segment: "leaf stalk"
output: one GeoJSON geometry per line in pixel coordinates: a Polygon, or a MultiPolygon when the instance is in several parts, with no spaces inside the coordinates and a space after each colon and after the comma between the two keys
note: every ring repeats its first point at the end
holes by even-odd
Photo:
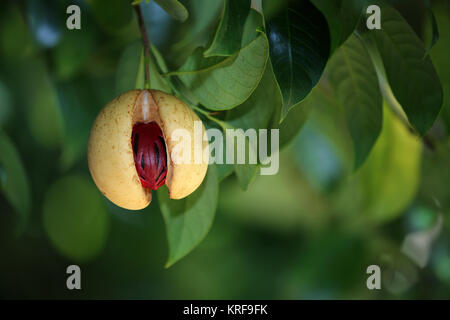
{"type": "Polygon", "coordinates": [[[146,89],[150,89],[150,71],[149,67],[150,61],[149,53],[150,47],[150,43],[148,35],[146,29],[141,10],[140,5],[134,5],[134,9],[135,9],[138,20],[138,23],[141,35],[143,45],[144,53],[144,88],[146,89]]]}

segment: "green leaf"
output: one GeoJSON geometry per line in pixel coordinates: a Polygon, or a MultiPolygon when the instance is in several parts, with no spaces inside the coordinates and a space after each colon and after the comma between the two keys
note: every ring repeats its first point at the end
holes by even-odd
{"type": "Polygon", "coordinates": [[[259,169],[258,162],[250,164],[249,162],[250,158],[250,152],[257,160],[257,146],[251,144],[249,138],[245,135],[246,131],[242,128],[235,128],[229,123],[214,118],[210,116],[209,120],[215,119],[216,124],[212,126],[216,128],[218,124],[223,132],[224,139],[223,144],[223,164],[218,164],[218,179],[221,181],[235,171],[240,187],[244,190],[246,190],[256,174],[258,167],[259,169]],[[238,141],[243,141],[245,150],[245,161],[242,165],[237,163],[237,151],[238,141]],[[227,142],[231,142],[234,138],[234,152],[234,159],[231,165],[226,163],[228,150],[227,149],[227,142]],[[237,130],[238,129],[242,129],[242,131],[234,131],[232,136],[227,136],[227,129],[237,130]]]}
{"type": "MultiPolygon", "coordinates": [[[[225,164],[227,163],[220,164],[216,163],[215,165],[217,170],[217,174],[219,182],[220,182],[229,176],[234,172],[234,168],[232,164],[225,164]]],[[[225,122],[220,121],[220,124],[208,118],[204,118],[206,119],[202,119],[205,126],[207,130],[212,128],[220,130],[225,130],[226,126],[227,127],[225,122]]],[[[226,156],[226,146],[224,142],[223,147],[222,155],[226,156]]],[[[226,159],[225,156],[224,159],[226,159]]]]}
{"type": "Polygon", "coordinates": [[[308,118],[309,114],[311,110],[314,106],[312,103],[308,102],[310,98],[314,91],[312,91],[310,96],[309,96],[302,102],[297,105],[295,105],[289,113],[289,116],[285,118],[283,122],[274,127],[279,129],[279,143],[280,149],[285,146],[289,144],[292,140],[300,131],[308,118]]]}
{"type": "Polygon", "coordinates": [[[45,197],[43,205],[43,225],[53,245],[59,252],[73,260],[79,262],[85,262],[93,259],[103,248],[106,242],[109,228],[109,217],[107,212],[105,203],[100,193],[89,178],[79,175],[70,175],[62,178],[53,183],[47,191],[45,197]]]}
{"type": "MultiPolygon", "coordinates": [[[[253,144],[249,138],[245,135],[246,133],[245,131],[235,130],[234,133],[236,137],[225,134],[226,139],[224,156],[226,160],[226,158],[229,150],[226,148],[226,144],[230,142],[234,142],[234,156],[233,167],[239,182],[240,186],[245,191],[255,176],[258,168],[257,157],[257,145],[253,144]],[[244,163],[239,164],[237,160],[239,140],[244,142],[245,154],[244,163]],[[256,158],[256,163],[250,163],[250,154],[252,154],[253,158],[256,158]]],[[[257,144],[257,141],[254,142],[257,144]]]]}
{"type": "MultiPolygon", "coordinates": [[[[150,79],[150,88],[163,91],[169,93],[173,92],[172,91],[167,79],[163,78],[161,74],[160,74],[158,70],[166,68],[165,63],[163,59],[156,50],[156,48],[152,48],[152,52],[154,53],[154,58],[151,53],[149,57],[150,79]]],[[[144,78],[144,70],[143,57],[142,57],[140,66],[139,71],[140,78],[135,80],[137,81],[144,78]]],[[[142,86],[143,88],[143,83],[142,86]]]]}
{"type": "Polygon", "coordinates": [[[186,255],[202,241],[211,228],[215,213],[218,199],[218,179],[216,169],[214,165],[210,165],[205,179],[200,187],[193,193],[185,199],[177,200],[170,200],[168,194],[168,190],[165,188],[158,190],[158,198],[163,217],[166,225],[167,236],[169,245],[169,254],[166,267],[169,267],[186,255]]]}
{"type": "Polygon", "coordinates": [[[328,70],[330,82],[334,89],[339,102],[346,115],[347,123],[353,140],[355,153],[355,168],[358,168],[365,160],[376,141],[381,131],[382,123],[382,98],[376,71],[373,65],[369,54],[364,46],[362,40],[353,34],[336,52],[329,64],[328,70]]]}
{"type": "Polygon", "coordinates": [[[219,182],[223,181],[223,180],[231,175],[234,171],[234,166],[230,164],[216,164],[217,169],[217,173],[219,182]]]}
{"type": "Polygon", "coordinates": [[[235,172],[238,179],[239,184],[242,190],[247,190],[250,184],[254,179],[255,178],[259,168],[259,164],[234,164],[234,172],[235,172]]]}
{"type": "MultiPolygon", "coordinates": [[[[316,104],[321,104],[325,94],[320,86],[316,86],[311,92],[306,99],[294,106],[289,113],[289,117],[286,117],[280,124],[281,110],[281,104],[275,107],[274,113],[269,126],[273,129],[279,129],[279,143],[280,149],[288,145],[300,131],[308,118],[310,112],[316,104]]],[[[281,96],[279,89],[277,94],[281,96]]]]}
{"type": "Polygon", "coordinates": [[[219,56],[230,56],[241,48],[241,41],[245,23],[250,10],[250,0],[225,0],[220,22],[213,40],[209,48],[204,51],[204,57],[219,56]]]}
{"type": "Polygon", "coordinates": [[[331,39],[331,48],[330,52],[333,53],[352,33],[355,29],[366,5],[366,0],[312,0],[313,4],[323,13],[328,23],[331,39]]]}
{"type": "Polygon", "coordinates": [[[394,8],[387,6],[383,6],[381,15],[382,21],[382,29],[366,32],[365,35],[369,40],[373,39],[379,51],[387,78],[393,93],[405,112],[409,121],[421,135],[426,134],[433,124],[440,111],[443,100],[443,90],[438,76],[429,56],[426,56],[426,52],[423,44],[403,17],[394,8]]]}
{"type": "Polygon", "coordinates": [[[268,42],[265,34],[260,34],[257,38],[231,56],[221,61],[217,57],[209,58],[204,58],[200,48],[191,56],[181,68],[180,71],[169,73],[169,75],[178,75],[183,82],[202,105],[211,110],[224,110],[231,109],[244,102],[252,93],[257,86],[264,72],[268,56],[268,42]]]}
{"type": "MultiPolygon", "coordinates": [[[[277,106],[281,108],[281,95],[277,86],[274,74],[270,63],[268,63],[262,79],[257,88],[250,97],[241,105],[227,112],[226,121],[235,128],[240,128],[244,130],[251,129],[264,129],[268,127],[272,115],[277,106]]],[[[242,189],[246,190],[258,171],[259,166],[255,164],[235,164],[234,167],[238,180],[242,189]]],[[[270,131],[268,133],[270,139],[270,131]]]]}
{"type": "Polygon", "coordinates": [[[22,229],[28,217],[31,206],[31,200],[30,189],[27,176],[18,152],[12,142],[4,132],[0,131],[0,190],[11,204],[14,209],[20,217],[20,223],[19,228],[22,229]]]}
{"type": "Polygon", "coordinates": [[[258,86],[249,98],[242,104],[226,113],[226,122],[236,128],[241,128],[245,130],[250,128],[259,129],[267,128],[272,115],[277,106],[281,106],[281,95],[276,83],[276,80],[270,63],[268,63],[262,78],[258,86]]]}
{"type": "Polygon", "coordinates": [[[280,149],[290,143],[300,131],[308,118],[310,112],[313,106],[305,101],[301,102],[292,109],[289,113],[289,117],[286,117],[283,122],[279,124],[278,128],[280,129],[280,149]]]}
{"type": "Polygon", "coordinates": [[[155,46],[152,45],[150,51],[151,55],[154,59],[155,60],[154,63],[156,63],[160,71],[164,73],[168,72],[168,69],[165,61],[162,55],[155,46]]]}
{"type": "Polygon", "coordinates": [[[183,22],[184,21],[188,18],[189,14],[186,8],[179,1],[175,0],[155,0],[156,3],[160,6],[171,16],[176,20],[183,22]]]}
{"type": "Polygon", "coordinates": [[[450,47],[450,16],[446,13],[447,6],[441,4],[434,7],[434,9],[441,36],[439,41],[430,53],[433,62],[435,66],[443,87],[444,93],[444,101],[441,116],[446,122],[448,128],[450,128],[450,59],[448,59],[448,51],[450,47]]]}
{"type": "Polygon", "coordinates": [[[248,15],[244,25],[240,47],[244,47],[256,38],[260,33],[265,32],[265,25],[264,16],[260,12],[256,10],[252,7],[248,15]]]}
{"type": "Polygon", "coordinates": [[[362,191],[363,195],[361,213],[373,222],[384,222],[394,218],[400,214],[411,202],[415,196],[419,185],[421,162],[421,155],[422,145],[420,140],[415,137],[393,113],[386,105],[384,105],[383,114],[383,128],[380,136],[367,160],[358,172],[354,178],[357,183],[355,189],[362,191]]]}
{"type": "Polygon", "coordinates": [[[296,6],[292,5],[268,23],[268,36],[270,43],[270,57],[276,77],[282,93],[283,99],[283,106],[281,112],[281,120],[283,120],[291,108],[306,97],[319,80],[322,74],[329,56],[329,48],[330,42],[327,22],[319,10],[314,7],[309,1],[303,0],[295,2],[296,6]]]}

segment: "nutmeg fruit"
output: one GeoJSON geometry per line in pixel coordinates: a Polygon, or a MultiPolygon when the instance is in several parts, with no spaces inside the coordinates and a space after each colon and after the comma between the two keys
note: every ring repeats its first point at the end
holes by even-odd
{"type": "Polygon", "coordinates": [[[151,192],[166,184],[169,191],[169,197],[173,199],[180,199],[187,196],[197,189],[205,177],[209,161],[202,154],[209,154],[208,141],[203,139],[205,133],[205,129],[199,118],[185,103],[173,96],[158,90],[131,90],[117,97],[102,109],[95,120],[90,133],[88,144],[88,163],[93,180],[101,192],[111,201],[121,207],[132,210],[139,210],[149,205],[152,197],[151,192]],[[182,129],[192,137],[189,141],[187,151],[192,160],[187,162],[173,161],[172,152],[176,153],[176,146],[178,142],[172,136],[177,129],[182,129]],[[201,139],[194,139],[194,129],[196,120],[201,124],[201,139]],[[201,161],[194,161],[194,148],[200,148],[202,153],[201,161]]]}

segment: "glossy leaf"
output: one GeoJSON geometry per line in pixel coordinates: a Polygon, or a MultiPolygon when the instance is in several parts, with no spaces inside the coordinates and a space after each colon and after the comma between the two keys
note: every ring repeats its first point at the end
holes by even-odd
{"type": "Polygon", "coordinates": [[[156,3],[160,6],[175,19],[180,21],[184,21],[188,18],[189,14],[186,8],[177,0],[155,0],[156,3]]]}
{"type": "Polygon", "coordinates": [[[257,86],[264,72],[268,56],[268,42],[265,34],[260,34],[257,38],[231,56],[221,61],[217,57],[208,58],[204,58],[201,49],[197,50],[186,62],[179,71],[171,73],[169,75],[177,75],[190,90],[200,103],[209,109],[214,110],[224,110],[231,109],[244,102],[252,93],[257,86]]]}
{"type": "Polygon", "coordinates": [[[372,37],[376,44],[379,51],[387,78],[393,93],[405,112],[409,121],[421,135],[426,134],[433,124],[440,111],[443,100],[443,90],[438,76],[429,56],[426,56],[426,51],[422,42],[402,16],[393,8],[385,5],[382,9],[382,29],[367,32],[365,36],[372,37]]]}
{"type": "Polygon", "coordinates": [[[363,13],[363,9],[365,8],[367,0],[312,0],[312,2],[324,15],[328,23],[331,39],[331,54],[350,36],[357,25],[363,13]]]}
{"type": "Polygon", "coordinates": [[[204,55],[205,57],[218,56],[230,56],[241,48],[241,40],[245,23],[250,10],[250,0],[225,0],[220,22],[213,40],[209,48],[205,50],[204,55]]]}
{"type": "Polygon", "coordinates": [[[193,193],[184,199],[178,200],[169,200],[168,191],[165,187],[158,190],[158,198],[163,217],[165,222],[169,247],[169,254],[166,267],[170,266],[186,255],[201,242],[210,230],[215,214],[218,198],[218,179],[215,166],[211,165],[201,186],[193,193]]]}
{"type": "Polygon", "coordinates": [[[328,66],[329,78],[340,104],[346,115],[347,123],[353,140],[355,153],[355,168],[359,167],[365,160],[376,141],[382,126],[382,98],[376,72],[369,55],[361,39],[354,34],[335,53],[328,66]]]}
{"type": "Polygon", "coordinates": [[[91,260],[102,250],[106,242],[109,228],[109,217],[106,210],[106,206],[101,194],[90,179],[79,175],[70,175],[62,178],[53,183],[47,191],[45,197],[43,207],[43,225],[53,245],[60,253],[77,262],[83,262],[91,260]]]}
{"type": "Polygon", "coordinates": [[[327,22],[321,12],[317,9],[308,1],[304,0],[296,1],[296,2],[268,23],[268,36],[270,44],[270,57],[276,77],[282,93],[283,99],[283,106],[281,112],[281,120],[283,120],[291,108],[306,97],[319,80],[322,74],[329,56],[330,48],[330,40],[327,22]]]}
{"type": "Polygon", "coordinates": [[[0,183],[0,191],[10,203],[19,216],[21,224],[20,228],[22,228],[29,215],[29,213],[31,206],[31,198],[30,189],[27,176],[19,154],[13,143],[6,134],[0,131],[0,183]]]}

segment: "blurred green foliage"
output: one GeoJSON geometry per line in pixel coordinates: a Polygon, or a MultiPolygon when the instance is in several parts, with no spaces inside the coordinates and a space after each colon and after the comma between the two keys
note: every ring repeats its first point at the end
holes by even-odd
{"type": "Polygon", "coordinates": [[[53,183],[49,188],[46,194],[43,204],[43,225],[53,245],[63,254],[77,262],[84,262],[94,257],[100,252],[104,245],[107,237],[109,224],[109,217],[106,211],[106,207],[102,198],[98,193],[94,184],[87,178],[81,175],[71,175],[63,178],[53,183]]]}
{"type": "MultiPolygon", "coordinates": [[[[384,102],[381,133],[360,169],[354,173],[355,148],[343,108],[331,87],[327,69],[319,84],[304,101],[296,104],[281,125],[268,106],[281,104],[281,94],[274,89],[274,75],[260,67],[262,81],[243,95],[251,96],[243,106],[217,118],[237,127],[281,127],[280,144],[285,146],[280,155],[280,172],[273,176],[256,176],[244,193],[239,187],[238,178],[227,169],[217,168],[222,178],[214,224],[206,220],[203,230],[211,229],[205,240],[188,256],[169,268],[165,269],[171,239],[167,243],[164,219],[180,219],[163,194],[155,195],[151,205],[140,212],[132,212],[116,207],[102,196],[90,179],[86,158],[86,145],[90,127],[98,111],[119,92],[143,85],[137,81],[142,69],[139,29],[129,1],[75,0],[82,8],[82,31],[65,29],[65,8],[72,2],[64,0],[56,1],[2,1],[0,9],[0,298],[152,298],[313,299],[450,298],[450,141],[450,70],[448,54],[450,47],[450,7],[447,1],[432,1],[441,39],[429,52],[444,89],[444,106],[436,123],[424,138],[418,138],[384,102]],[[440,216],[443,220],[442,230],[431,247],[429,262],[423,269],[401,250],[405,236],[435,227],[440,216]],[[383,272],[383,290],[370,292],[366,287],[366,267],[372,264],[381,265],[383,272]],[[82,292],[67,291],[65,267],[78,263],[82,269],[82,292]],[[251,104],[261,106],[261,110],[252,109],[251,104]]],[[[157,71],[178,70],[190,56],[197,64],[208,58],[193,55],[197,46],[209,47],[218,25],[223,4],[221,0],[175,1],[188,10],[190,16],[184,21],[174,20],[153,1],[141,4],[152,42],[165,60],[151,61],[153,85],[167,91],[174,90],[157,71]]],[[[419,37],[426,38],[431,23],[417,0],[404,14],[419,37]]],[[[281,1],[263,1],[268,16],[276,16],[283,6],[281,1]]],[[[346,25],[332,37],[333,49],[344,39],[346,25]]],[[[268,40],[261,34],[253,42],[265,46],[268,40]]],[[[406,1],[393,1],[401,9],[406,1]]],[[[192,207],[191,218],[198,219],[192,207]]]]}

